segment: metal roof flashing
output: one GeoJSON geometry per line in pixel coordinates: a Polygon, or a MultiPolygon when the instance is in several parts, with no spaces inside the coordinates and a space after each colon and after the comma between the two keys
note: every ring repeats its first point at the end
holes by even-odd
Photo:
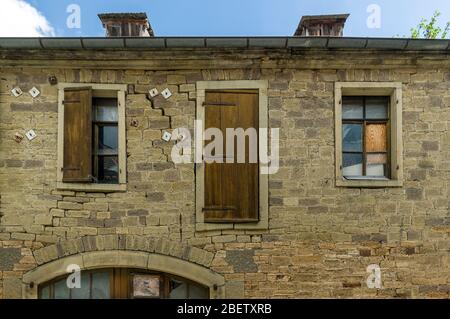
{"type": "Polygon", "coordinates": [[[97,37],[86,37],[78,38],[72,37],[60,38],[56,37],[48,38],[43,37],[29,38],[0,38],[0,49],[23,50],[35,49],[39,50],[52,49],[70,50],[115,49],[159,49],[182,48],[212,48],[216,49],[225,48],[257,48],[280,49],[284,48],[323,49],[345,49],[378,50],[426,51],[450,51],[450,40],[445,39],[439,40],[396,38],[335,37],[276,37],[270,36],[268,37],[117,37],[113,38],[97,37]]]}

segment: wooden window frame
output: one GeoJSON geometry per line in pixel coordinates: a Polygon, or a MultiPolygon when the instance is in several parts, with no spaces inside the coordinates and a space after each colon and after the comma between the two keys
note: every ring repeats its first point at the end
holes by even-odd
{"type": "MultiPolygon", "coordinates": [[[[389,147],[390,141],[390,118],[389,114],[390,106],[390,101],[388,102],[387,109],[388,118],[372,119],[367,118],[367,98],[372,96],[357,96],[362,99],[363,105],[363,117],[360,119],[342,119],[342,126],[346,124],[357,124],[362,126],[362,152],[352,151],[343,151],[342,154],[362,154],[362,175],[354,178],[354,180],[360,180],[366,177],[371,179],[371,176],[367,176],[367,155],[372,154],[385,154],[387,159],[386,165],[387,175],[382,178],[390,179],[391,174],[390,167],[390,151],[389,147]],[[366,138],[366,129],[368,125],[372,125],[374,124],[384,124],[386,127],[386,142],[387,150],[384,152],[379,151],[375,152],[371,152],[367,151],[366,138]]],[[[346,179],[353,179],[350,177],[346,177],[346,179]]]]}
{"type": "Polygon", "coordinates": [[[58,154],[57,177],[57,189],[64,190],[84,191],[95,192],[121,192],[126,191],[126,159],[126,140],[125,105],[126,101],[125,96],[127,89],[127,85],[115,84],[74,83],[58,83],[58,154]],[[117,184],[87,183],[71,183],[63,182],[62,175],[64,148],[64,89],[69,88],[77,88],[80,87],[92,87],[92,98],[117,98],[118,104],[118,136],[119,180],[117,184]]]}
{"type": "MultiPolygon", "coordinates": [[[[231,230],[264,230],[268,229],[268,175],[259,173],[259,217],[258,221],[252,222],[239,222],[223,223],[205,222],[203,209],[204,205],[204,171],[205,165],[202,163],[196,163],[196,169],[195,173],[196,177],[196,231],[231,230]]],[[[250,90],[257,89],[259,101],[259,128],[268,128],[268,81],[262,80],[238,80],[234,81],[200,81],[196,83],[197,103],[196,119],[205,122],[205,109],[203,105],[205,101],[206,91],[211,90],[250,90]]],[[[195,146],[195,158],[198,158],[197,153],[203,149],[195,146]]]]}
{"type": "Polygon", "coordinates": [[[403,187],[403,153],[402,130],[402,83],[396,82],[335,82],[335,161],[336,187],[374,188],[403,187]],[[343,155],[342,138],[342,129],[343,123],[348,121],[342,119],[342,106],[343,96],[362,96],[366,97],[373,96],[386,96],[390,98],[389,106],[388,137],[388,168],[389,178],[385,179],[369,178],[348,179],[344,178],[342,171],[343,166],[342,159],[343,155]]]}

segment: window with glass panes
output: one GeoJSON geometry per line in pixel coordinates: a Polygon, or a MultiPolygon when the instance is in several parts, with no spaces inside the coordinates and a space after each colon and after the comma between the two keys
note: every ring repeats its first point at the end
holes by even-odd
{"type": "Polygon", "coordinates": [[[374,179],[390,179],[389,156],[389,105],[390,97],[376,96],[344,96],[342,100],[342,170],[344,178],[351,179],[365,178],[374,179]]]}
{"type": "MultiPolygon", "coordinates": [[[[81,271],[80,286],[71,288],[67,284],[68,276],[61,277],[39,286],[39,293],[38,295],[40,299],[122,299],[145,298],[172,299],[209,299],[209,289],[204,286],[186,279],[163,273],[124,268],[115,268],[113,269],[104,269],[81,271]]],[[[74,285],[74,281],[70,282],[73,277],[70,277],[69,283],[74,285]]]]}
{"type": "Polygon", "coordinates": [[[118,161],[118,114],[117,99],[113,98],[93,98],[93,108],[94,112],[92,130],[93,128],[93,168],[94,176],[99,183],[118,183],[119,170],[118,161]]]}

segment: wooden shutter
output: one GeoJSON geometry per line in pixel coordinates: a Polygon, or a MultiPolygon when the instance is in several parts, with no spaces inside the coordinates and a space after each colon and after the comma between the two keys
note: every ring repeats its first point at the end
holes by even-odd
{"type": "Polygon", "coordinates": [[[223,91],[221,92],[207,92],[205,100],[205,128],[214,127],[221,129],[223,136],[223,154],[214,154],[224,158],[224,163],[205,163],[204,186],[205,205],[203,209],[205,222],[253,222],[258,221],[259,215],[259,163],[249,163],[249,139],[246,137],[246,163],[237,163],[237,144],[235,139],[234,163],[226,163],[226,128],[241,128],[246,129],[252,127],[258,131],[259,126],[258,103],[258,91],[223,91]]]}
{"type": "Polygon", "coordinates": [[[66,88],[64,92],[64,136],[63,173],[63,182],[92,182],[92,122],[91,118],[92,114],[92,91],[90,87],[84,87],[82,88],[66,88]]]}

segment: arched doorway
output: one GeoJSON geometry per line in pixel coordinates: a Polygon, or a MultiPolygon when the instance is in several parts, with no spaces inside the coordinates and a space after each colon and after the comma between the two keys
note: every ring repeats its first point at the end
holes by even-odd
{"type": "Polygon", "coordinates": [[[44,264],[30,271],[23,276],[23,298],[29,298],[143,298],[221,298],[225,298],[225,282],[223,277],[207,268],[192,262],[169,256],[139,251],[112,250],[108,251],[95,251],[76,254],[61,258],[44,264]],[[67,268],[72,265],[78,265],[82,275],[81,279],[89,289],[68,292],[61,286],[66,284],[66,280],[71,273],[67,268]],[[159,296],[147,296],[148,290],[159,291],[159,296]],[[135,292],[135,287],[139,287],[144,293],[135,292]]]}

